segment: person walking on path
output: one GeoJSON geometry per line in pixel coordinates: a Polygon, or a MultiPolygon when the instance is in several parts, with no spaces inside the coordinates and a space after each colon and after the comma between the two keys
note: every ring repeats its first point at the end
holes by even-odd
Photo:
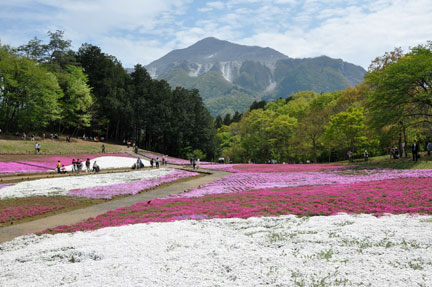
{"type": "Polygon", "coordinates": [[[197,158],[196,163],[196,169],[199,169],[200,165],[200,160],[201,159],[197,158]]]}
{"type": "Polygon", "coordinates": [[[368,161],[368,155],[369,157],[368,152],[366,149],[364,152],[364,160],[367,161],[368,161]]]}
{"type": "Polygon", "coordinates": [[[192,164],[194,170],[196,167],[196,159],[194,158],[192,160],[192,164]]]}
{"type": "Polygon", "coordinates": [[[415,140],[412,146],[413,161],[417,161],[418,159],[419,145],[415,140]]]}
{"type": "Polygon", "coordinates": [[[62,161],[58,160],[57,165],[57,172],[60,173],[61,173],[61,162],[62,161]]]}
{"type": "Polygon", "coordinates": [[[91,165],[90,160],[88,157],[85,163],[86,167],[86,173],[89,173],[90,171],[90,163],[91,165]]]}
{"type": "Polygon", "coordinates": [[[103,143],[102,146],[102,153],[105,153],[105,147],[103,143]]]}
{"type": "Polygon", "coordinates": [[[77,164],[74,158],[72,161],[72,174],[74,171],[75,173],[77,168],[77,164]]]}
{"type": "Polygon", "coordinates": [[[157,156],[156,161],[156,168],[159,168],[159,163],[160,165],[159,160],[159,159],[157,156]]]}

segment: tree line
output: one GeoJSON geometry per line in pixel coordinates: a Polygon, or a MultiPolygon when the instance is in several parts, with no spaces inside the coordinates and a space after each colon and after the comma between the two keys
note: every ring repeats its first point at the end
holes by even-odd
{"type": "Polygon", "coordinates": [[[75,136],[83,134],[103,137],[107,140],[120,143],[125,139],[131,139],[143,148],[180,157],[184,157],[195,150],[205,154],[209,159],[214,158],[216,150],[214,122],[203,103],[198,90],[189,90],[179,87],[172,89],[166,81],[152,79],[143,66],[137,64],[129,75],[115,57],[105,53],[97,46],[85,43],[76,51],[71,50],[71,41],[65,40],[63,31],[48,32],[49,42],[45,43],[36,38],[16,49],[0,43],[0,128],[7,133],[22,132],[32,133],[53,132],[75,136]]]}
{"type": "Polygon", "coordinates": [[[222,154],[236,162],[244,162],[250,159],[257,162],[263,162],[273,159],[283,162],[324,162],[346,159],[350,150],[354,156],[361,157],[366,149],[369,154],[376,155],[385,154],[392,148],[396,147],[401,151],[416,139],[424,148],[430,139],[432,118],[432,42],[410,49],[406,54],[399,48],[378,57],[372,62],[362,84],[332,93],[299,92],[286,99],[280,99],[268,103],[256,102],[236,121],[219,119],[217,136],[222,154]]]}
{"type": "Polygon", "coordinates": [[[372,62],[362,84],[332,93],[299,92],[288,97],[270,102],[261,101],[255,102],[243,113],[229,114],[212,119],[201,98],[198,90],[188,90],[181,87],[172,88],[165,80],[153,80],[142,65],[136,65],[131,73],[127,73],[120,62],[115,57],[105,53],[97,46],[85,43],[76,51],[71,50],[71,41],[63,39],[63,31],[48,32],[49,42],[45,43],[36,38],[16,49],[0,43],[0,128],[6,132],[50,132],[75,136],[83,134],[103,137],[111,141],[120,143],[125,139],[133,140],[143,148],[180,157],[188,157],[193,154],[212,159],[220,155],[231,158],[235,162],[244,162],[250,159],[260,163],[273,159],[281,162],[322,162],[346,159],[348,150],[360,157],[366,149],[372,155],[384,154],[391,148],[397,147],[402,150],[403,143],[409,144],[416,140],[425,145],[431,132],[432,106],[432,42],[417,46],[405,53],[399,48],[378,57],[372,62]]]}

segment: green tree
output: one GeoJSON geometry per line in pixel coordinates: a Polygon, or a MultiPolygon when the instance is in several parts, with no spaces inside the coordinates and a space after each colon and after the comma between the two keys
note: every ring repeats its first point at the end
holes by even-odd
{"type": "Polygon", "coordinates": [[[326,126],[325,133],[325,137],[327,142],[332,146],[337,148],[342,151],[350,151],[355,152],[359,148],[363,146],[366,142],[365,131],[366,127],[365,122],[364,108],[349,108],[347,111],[339,113],[330,117],[330,121],[328,126],[326,126]]]}
{"type": "Polygon", "coordinates": [[[371,70],[365,77],[367,83],[372,89],[368,103],[373,116],[373,123],[378,129],[388,125],[394,125],[401,124],[402,126],[413,125],[419,125],[423,123],[431,124],[432,114],[432,41],[426,45],[421,45],[411,49],[411,52],[405,55],[396,57],[394,61],[389,61],[381,65],[379,69],[371,70]]]}
{"type": "Polygon", "coordinates": [[[8,47],[0,46],[0,124],[6,132],[12,129],[23,130],[40,130],[44,128],[51,122],[58,119],[60,110],[58,102],[63,95],[55,76],[44,68],[36,65],[34,61],[13,53],[8,47]]]}
{"type": "Polygon", "coordinates": [[[88,84],[88,79],[87,75],[83,73],[82,68],[75,66],[66,66],[66,73],[58,73],[57,77],[64,92],[64,96],[60,101],[62,112],[60,121],[62,126],[73,131],[73,136],[80,130],[90,127],[92,117],[91,108],[94,103],[94,98],[91,93],[91,89],[88,84]]]}

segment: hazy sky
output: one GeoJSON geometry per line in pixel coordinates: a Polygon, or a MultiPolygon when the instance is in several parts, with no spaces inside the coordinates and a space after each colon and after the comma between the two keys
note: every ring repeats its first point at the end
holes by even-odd
{"type": "Polygon", "coordinates": [[[184,48],[203,38],[211,36],[240,44],[270,47],[292,57],[299,58],[325,55],[357,64],[367,68],[371,60],[387,51],[400,46],[405,49],[432,40],[432,0],[426,0],[304,0],[239,0],[217,1],[177,0],[0,0],[0,43],[15,46],[22,45],[35,36],[43,40],[47,40],[47,31],[64,30],[66,39],[72,40],[74,50],[78,49],[82,43],[87,42],[101,47],[102,51],[115,56],[127,67],[132,67],[138,63],[146,65],[174,49],[184,48]]]}

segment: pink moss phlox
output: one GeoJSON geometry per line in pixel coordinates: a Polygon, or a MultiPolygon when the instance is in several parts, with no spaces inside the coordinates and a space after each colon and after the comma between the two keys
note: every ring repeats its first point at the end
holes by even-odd
{"type": "Polygon", "coordinates": [[[135,158],[132,156],[127,154],[119,153],[109,154],[106,153],[102,154],[80,154],[74,157],[56,156],[52,156],[40,155],[30,156],[29,160],[22,161],[18,161],[0,162],[0,173],[22,173],[45,172],[51,171],[56,168],[57,162],[59,159],[63,165],[69,165],[72,163],[72,159],[81,158],[79,159],[84,160],[88,158],[92,159],[103,156],[113,156],[128,157],[135,158]]]}
{"type": "Polygon", "coordinates": [[[332,170],[346,168],[346,166],[327,164],[220,164],[208,165],[204,164],[200,167],[207,169],[219,170],[236,173],[243,173],[247,172],[256,173],[293,172],[312,172],[328,170],[332,170]]]}
{"type": "Polygon", "coordinates": [[[174,197],[197,197],[211,194],[230,193],[254,189],[290,187],[316,185],[341,184],[350,184],[360,182],[375,181],[389,179],[417,177],[427,177],[432,174],[432,170],[389,170],[364,170],[356,171],[352,174],[344,174],[338,170],[334,171],[316,172],[304,172],[282,173],[278,172],[268,173],[258,173],[246,172],[234,173],[204,185],[197,189],[193,189],[189,192],[177,195],[171,195],[174,197]]]}
{"type": "Polygon", "coordinates": [[[21,206],[10,208],[4,209],[0,211],[0,223],[4,223],[10,221],[20,220],[24,218],[29,218],[37,215],[41,215],[52,211],[56,211],[64,208],[64,206],[46,206],[37,205],[33,206],[24,206],[26,207],[21,206]]]}
{"type": "Polygon", "coordinates": [[[105,186],[101,186],[82,189],[73,189],[68,192],[68,196],[82,197],[89,198],[97,198],[110,199],[115,196],[124,195],[134,195],[138,193],[143,190],[150,189],[158,186],[164,183],[167,183],[175,181],[179,179],[199,175],[198,173],[179,170],[173,170],[171,173],[163,176],[144,180],[117,184],[105,186]]]}
{"type": "Polygon", "coordinates": [[[152,200],[151,204],[144,202],[110,211],[102,215],[71,226],[60,226],[44,232],[72,232],[82,230],[93,230],[110,226],[119,226],[129,224],[157,222],[166,222],[180,220],[214,218],[244,218],[260,216],[277,216],[285,214],[294,214],[299,216],[332,215],[343,212],[352,214],[365,213],[379,216],[387,213],[396,214],[432,214],[432,178],[401,178],[369,182],[361,182],[350,184],[343,184],[281,188],[273,188],[214,195],[208,195],[197,198],[177,198],[152,200]]]}

